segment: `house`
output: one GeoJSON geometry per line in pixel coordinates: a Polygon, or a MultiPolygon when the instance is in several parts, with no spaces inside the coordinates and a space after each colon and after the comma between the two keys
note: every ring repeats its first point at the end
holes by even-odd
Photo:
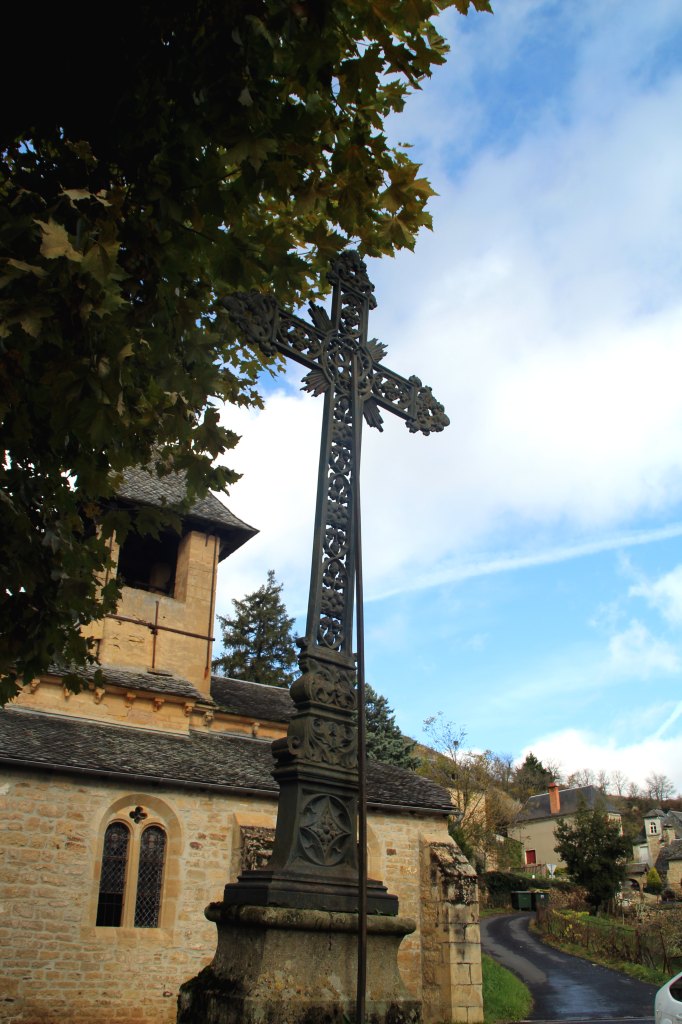
{"type": "Polygon", "coordinates": [[[682,898],[682,839],[675,839],[661,848],[654,866],[658,872],[665,887],[673,891],[678,898],[682,898]]]}
{"type": "Polygon", "coordinates": [[[674,810],[664,810],[660,808],[654,808],[643,815],[643,829],[633,844],[633,854],[635,865],[641,865],[644,870],[642,885],[646,884],[646,872],[648,868],[655,867],[666,887],[673,890],[679,896],[682,885],[682,812],[674,810]]]}
{"type": "MultiPolygon", "coordinates": [[[[217,565],[256,533],[209,494],[183,515],[181,532],[142,543],[132,536],[111,552],[124,586],[117,611],[92,627],[104,679],[73,695],[57,670],[33,681],[0,715],[0,786],[3,880],[0,886],[0,935],[6,955],[2,973],[0,1021],[27,1024],[174,1024],[179,984],[197,974],[213,958],[217,934],[202,912],[242,870],[267,863],[278,806],[270,742],[284,736],[294,707],[287,690],[212,676],[212,634],[217,565]]],[[[450,798],[440,786],[393,765],[371,764],[368,774],[368,872],[399,896],[401,913],[415,919],[416,929],[400,946],[399,965],[409,991],[423,1002],[423,1022],[482,1021],[477,889],[474,873],[447,834],[450,798]]],[[[119,499],[129,507],[176,501],[182,492],[181,479],[158,479],[140,470],[127,475],[119,499]]]]}
{"type": "Polygon", "coordinates": [[[633,844],[633,856],[635,861],[646,864],[650,867],[655,865],[662,849],[677,840],[682,839],[682,812],[671,810],[664,811],[660,808],[654,808],[643,815],[643,829],[633,844]]]}
{"type": "Polygon", "coordinates": [[[552,872],[555,867],[561,867],[562,863],[555,849],[555,830],[559,821],[570,821],[583,806],[592,809],[603,807],[611,820],[621,821],[620,813],[599,788],[591,785],[561,790],[557,783],[550,783],[547,793],[530,796],[508,830],[509,836],[521,842],[525,865],[552,872]]]}

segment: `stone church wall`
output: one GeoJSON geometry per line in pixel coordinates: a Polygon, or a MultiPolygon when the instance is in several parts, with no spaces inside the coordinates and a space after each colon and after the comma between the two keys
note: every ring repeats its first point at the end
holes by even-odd
{"type": "MultiPolygon", "coordinates": [[[[235,880],[242,866],[244,835],[260,837],[261,845],[276,822],[274,800],[164,787],[125,790],[101,780],[16,771],[0,776],[1,863],[0,936],[5,962],[0,977],[0,1022],[12,1024],[174,1024],[178,987],[211,960],[216,946],[216,930],[202,915],[208,902],[221,899],[224,883],[235,880]],[[168,842],[159,928],[95,927],[104,830],[113,819],[128,823],[133,833],[142,825],[130,817],[137,807],[145,814],[144,824],[157,823],[166,831],[168,842]]],[[[456,909],[457,891],[445,820],[406,814],[371,815],[369,825],[369,866],[371,877],[379,878],[400,897],[402,914],[416,918],[418,931],[405,940],[398,959],[408,990],[425,1001],[425,1024],[444,1020],[481,1021],[477,1000],[467,988],[468,1016],[445,1017],[446,1007],[453,1006],[452,991],[464,977],[454,966],[467,962],[467,978],[475,984],[481,956],[467,944],[473,934],[471,902],[461,912],[456,909]],[[422,967],[428,959],[434,969],[425,970],[426,990],[422,990],[422,967]],[[450,902],[438,911],[433,900],[450,902]],[[431,849],[439,851],[434,863],[431,849]]],[[[261,848],[251,842],[251,856],[263,856],[261,848]]]]}

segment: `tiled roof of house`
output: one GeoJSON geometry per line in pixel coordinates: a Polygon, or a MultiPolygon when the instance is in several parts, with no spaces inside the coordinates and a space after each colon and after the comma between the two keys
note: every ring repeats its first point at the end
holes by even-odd
{"type": "Polygon", "coordinates": [[[675,840],[661,848],[655,863],[656,869],[662,877],[667,874],[669,862],[673,860],[682,860],[682,840],[675,840]]]}
{"type": "Polygon", "coordinates": [[[674,831],[677,839],[682,839],[682,812],[673,810],[671,809],[666,812],[662,823],[664,827],[671,827],[674,831]]]}
{"type": "Polygon", "coordinates": [[[566,816],[576,814],[583,803],[590,809],[601,806],[609,813],[620,813],[598,787],[590,786],[559,790],[560,809],[558,813],[553,815],[550,810],[549,793],[535,795],[530,797],[516,817],[515,822],[540,820],[546,818],[566,816]]]}
{"type": "Polygon", "coordinates": [[[261,684],[214,675],[211,678],[211,696],[220,710],[260,720],[286,723],[292,718],[295,706],[287,688],[261,684]]]}
{"type": "MultiPolygon", "coordinates": [[[[189,735],[177,735],[95,722],[14,708],[0,710],[0,761],[27,768],[104,777],[124,777],[129,783],[138,782],[262,793],[264,797],[275,797],[278,791],[271,774],[274,764],[269,742],[249,737],[192,730],[189,735]]],[[[436,784],[398,767],[372,762],[368,767],[368,800],[371,805],[392,805],[410,812],[445,813],[453,810],[447,792],[436,784]]]]}
{"type": "MultiPolygon", "coordinates": [[[[160,477],[144,468],[138,467],[125,470],[122,483],[117,490],[117,498],[134,505],[147,505],[155,507],[176,506],[182,503],[186,497],[185,474],[173,473],[160,477]]],[[[194,500],[183,518],[220,536],[223,543],[221,547],[221,558],[230,554],[259,531],[239,519],[215,496],[209,492],[205,497],[194,500]]]]}

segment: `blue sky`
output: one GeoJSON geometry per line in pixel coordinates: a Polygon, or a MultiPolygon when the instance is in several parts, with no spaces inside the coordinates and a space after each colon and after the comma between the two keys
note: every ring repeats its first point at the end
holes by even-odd
{"type": "MultiPolygon", "coordinates": [[[[530,750],[564,769],[618,770],[640,785],[652,770],[669,775],[682,792],[682,137],[682,6],[669,0],[569,3],[552,0],[506,0],[491,16],[446,14],[440,23],[453,48],[448,62],[389,126],[393,139],[407,141],[440,195],[431,204],[435,230],[421,235],[414,253],[368,263],[378,302],[369,331],[388,346],[387,364],[400,373],[419,375],[445,405],[452,425],[439,436],[413,436],[392,416],[381,433],[366,429],[363,441],[363,518],[367,679],[391,701],[402,729],[421,739],[423,718],[438,712],[467,730],[469,745],[521,758],[530,750]]],[[[230,613],[230,600],[257,588],[274,568],[291,612],[302,615],[306,605],[322,402],[300,392],[300,374],[291,366],[268,392],[265,412],[226,409],[225,422],[243,436],[229,463],[245,474],[228,496],[231,509],[262,532],[222,566],[217,612],[230,613]]]]}

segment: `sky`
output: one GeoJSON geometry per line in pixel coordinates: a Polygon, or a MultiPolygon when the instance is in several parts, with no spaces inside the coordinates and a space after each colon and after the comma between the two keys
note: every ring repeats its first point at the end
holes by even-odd
{"type": "MultiPolygon", "coordinates": [[[[370,334],[388,346],[387,365],[430,384],[452,421],[441,435],[410,435],[398,418],[386,414],[383,432],[364,429],[362,489],[367,680],[387,697],[404,732],[423,741],[423,721],[437,713],[467,732],[466,746],[522,758],[530,751],[568,773],[582,769],[619,771],[640,786],[653,771],[667,775],[682,793],[682,9],[674,0],[603,0],[589,4],[559,0],[493,0],[495,14],[443,15],[438,25],[452,47],[448,61],[388,126],[393,141],[407,141],[439,195],[430,204],[435,230],[421,233],[414,252],[367,263],[378,304],[370,319],[370,334]]],[[[244,475],[226,499],[232,511],[261,532],[221,567],[217,612],[229,615],[232,601],[260,587],[272,567],[302,634],[309,581],[322,400],[301,392],[299,368],[288,363],[285,373],[267,385],[264,412],[225,408],[223,421],[243,437],[226,461],[244,475]]]]}

